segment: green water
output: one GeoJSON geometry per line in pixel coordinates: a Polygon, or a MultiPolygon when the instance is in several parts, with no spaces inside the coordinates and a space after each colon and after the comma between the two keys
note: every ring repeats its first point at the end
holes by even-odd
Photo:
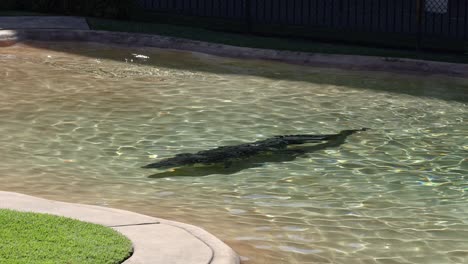
{"type": "Polygon", "coordinates": [[[295,66],[271,62],[225,59],[194,53],[80,44],[56,44],[32,43],[0,48],[0,190],[13,191],[59,200],[115,207],[198,225],[213,233],[235,249],[246,263],[365,263],[468,263],[468,123],[468,80],[438,76],[412,76],[392,73],[358,72],[295,66]],[[364,127],[372,129],[349,136],[341,147],[320,150],[287,162],[266,164],[229,175],[212,175],[201,177],[173,177],[153,179],[147,177],[159,171],[139,167],[184,152],[194,152],[220,146],[251,142],[282,134],[327,134],[364,127]],[[139,59],[136,54],[150,57],[139,59]]]}

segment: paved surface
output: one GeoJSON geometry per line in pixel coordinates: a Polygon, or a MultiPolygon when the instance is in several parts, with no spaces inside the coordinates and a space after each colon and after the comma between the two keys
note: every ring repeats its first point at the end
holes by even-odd
{"type": "Polygon", "coordinates": [[[13,16],[9,17],[0,17],[0,29],[76,29],[85,30],[90,29],[88,25],[85,18],[78,17],[64,16],[13,16]]]}
{"type": "Polygon", "coordinates": [[[132,241],[134,248],[134,254],[123,264],[144,264],[148,263],[155,264],[239,264],[239,258],[235,252],[221,241],[201,228],[185,224],[147,216],[127,211],[90,205],[76,204],[53,201],[17,193],[0,191],[0,208],[29,212],[45,213],[63,216],[110,227],[122,233],[132,241]]]}

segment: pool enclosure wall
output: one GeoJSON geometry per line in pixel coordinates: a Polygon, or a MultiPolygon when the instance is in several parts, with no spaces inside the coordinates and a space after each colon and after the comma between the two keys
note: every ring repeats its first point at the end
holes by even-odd
{"type": "Polygon", "coordinates": [[[144,12],[139,18],[144,19],[175,23],[196,24],[222,30],[245,31],[252,33],[270,35],[282,35],[370,44],[377,44],[396,47],[412,47],[449,50],[463,50],[468,39],[468,1],[464,0],[136,0],[138,8],[144,12]]]}

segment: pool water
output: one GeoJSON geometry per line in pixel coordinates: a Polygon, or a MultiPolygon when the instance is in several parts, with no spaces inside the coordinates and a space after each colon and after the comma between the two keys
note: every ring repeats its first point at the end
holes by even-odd
{"type": "Polygon", "coordinates": [[[468,263],[468,80],[441,76],[413,76],[406,74],[350,71],[298,66],[263,61],[229,59],[194,53],[144,48],[112,47],[95,44],[47,43],[32,43],[0,48],[0,189],[65,201],[115,207],[201,226],[220,238],[240,254],[244,263],[340,263],[344,264],[371,263],[468,263]],[[327,134],[364,127],[371,129],[349,136],[341,147],[322,149],[290,161],[269,163],[230,174],[185,177],[180,175],[158,178],[147,178],[161,170],[141,169],[144,165],[184,152],[195,152],[225,145],[232,145],[262,140],[275,135],[294,134],[327,134]]]}

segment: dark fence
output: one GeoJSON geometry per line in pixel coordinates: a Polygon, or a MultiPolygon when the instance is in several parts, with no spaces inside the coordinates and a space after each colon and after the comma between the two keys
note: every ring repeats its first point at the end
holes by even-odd
{"type": "Polygon", "coordinates": [[[437,44],[428,47],[447,47],[454,43],[460,43],[468,40],[468,0],[136,0],[139,7],[147,11],[159,14],[218,19],[238,23],[239,29],[253,33],[292,35],[303,37],[315,37],[327,39],[334,39],[369,42],[378,41],[374,38],[384,39],[389,44],[412,46],[416,45],[425,47],[431,41],[437,44]]]}

